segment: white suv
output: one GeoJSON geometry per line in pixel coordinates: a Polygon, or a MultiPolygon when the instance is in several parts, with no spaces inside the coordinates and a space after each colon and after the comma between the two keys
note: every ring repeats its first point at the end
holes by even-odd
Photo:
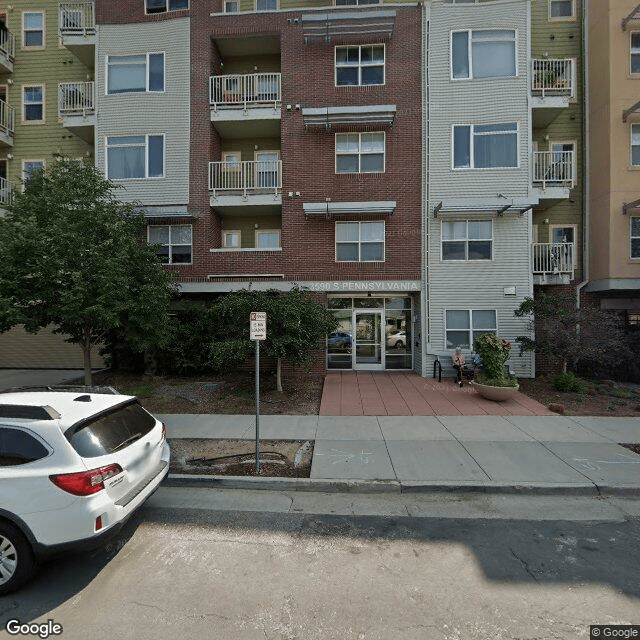
{"type": "Polygon", "coordinates": [[[53,552],[69,548],[93,546],[113,534],[156,488],[168,472],[170,455],[165,426],[142,408],[135,397],[105,393],[31,390],[0,393],[0,594],[15,590],[33,575],[38,560],[53,552]]]}

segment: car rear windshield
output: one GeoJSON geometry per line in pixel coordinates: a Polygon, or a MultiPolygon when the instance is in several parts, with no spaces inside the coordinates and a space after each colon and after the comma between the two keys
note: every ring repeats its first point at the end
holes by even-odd
{"type": "Polygon", "coordinates": [[[81,422],[68,430],[65,435],[78,454],[83,457],[96,457],[112,453],[124,449],[149,433],[156,423],[155,418],[142,408],[135,400],[130,403],[81,422]]]}

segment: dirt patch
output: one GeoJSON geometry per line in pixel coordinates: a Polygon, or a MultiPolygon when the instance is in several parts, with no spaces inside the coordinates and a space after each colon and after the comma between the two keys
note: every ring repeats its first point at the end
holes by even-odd
{"type": "Polygon", "coordinates": [[[171,453],[170,473],[185,474],[281,477],[310,477],[314,441],[272,440],[260,441],[260,474],[256,473],[255,440],[205,439],[170,439],[171,453]]]}
{"type": "Polygon", "coordinates": [[[620,443],[621,445],[622,446],[640,455],[640,444],[626,443],[620,443]]]}

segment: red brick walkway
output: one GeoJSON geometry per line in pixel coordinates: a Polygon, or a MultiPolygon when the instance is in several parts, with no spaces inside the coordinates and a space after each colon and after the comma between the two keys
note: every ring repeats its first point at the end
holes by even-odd
{"type": "Polygon", "coordinates": [[[481,398],[469,384],[460,389],[452,378],[448,378],[440,383],[434,378],[423,378],[414,373],[392,372],[360,372],[347,371],[327,373],[325,380],[319,415],[353,416],[362,415],[390,416],[433,415],[554,415],[541,404],[519,392],[513,399],[505,402],[494,402],[481,398]]]}

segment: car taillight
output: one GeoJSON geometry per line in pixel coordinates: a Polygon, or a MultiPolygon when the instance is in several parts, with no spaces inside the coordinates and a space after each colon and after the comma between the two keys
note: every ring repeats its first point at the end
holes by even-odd
{"type": "Polygon", "coordinates": [[[86,496],[94,494],[104,489],[104,482],[110,478],[123,472],[122,468],[117,464],[112,464],[108,466],[82,472],[67,474],[51,475],[50,480],[57,486],[63,490],[74,495],[81,496],[86,496]]]}
{"type": "Polygon", "coordinates": [[[163,440],[166,439],[167,429],[166,424],[162,422],[162,438],[163,440]]]}

